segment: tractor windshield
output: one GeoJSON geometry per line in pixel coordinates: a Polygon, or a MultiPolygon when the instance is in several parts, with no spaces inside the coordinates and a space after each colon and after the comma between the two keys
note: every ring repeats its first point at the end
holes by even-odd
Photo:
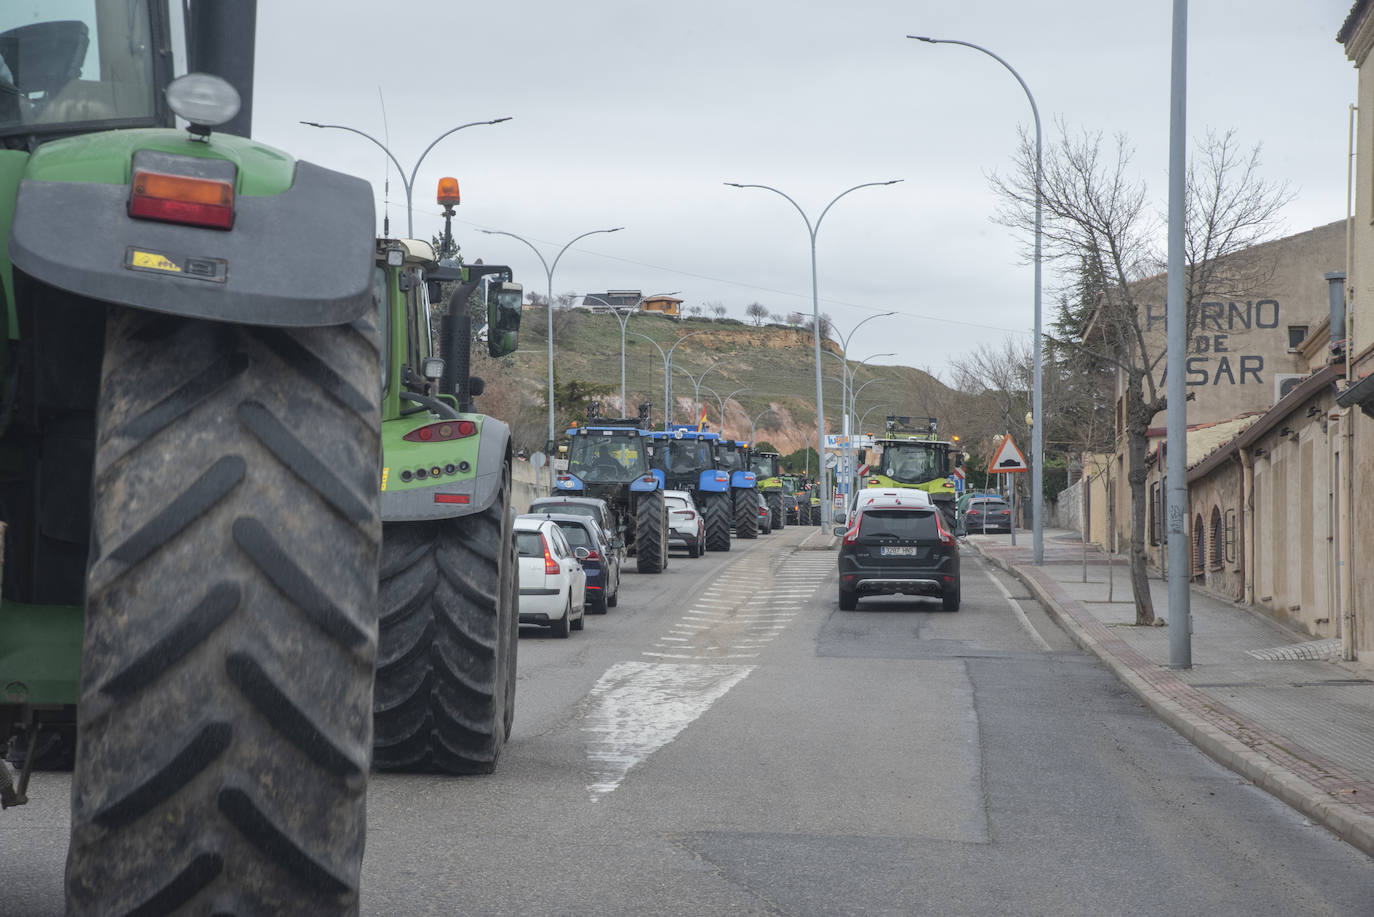
{"type": "Polygon", "coordinates": [[[933,443],[888,443],[884,445],[880,466],[881,473],[896,482],[910,484],[922,484],[947,474],[942,457],[933,443]]]}
{"type": "Polygon", "coordinates": [[[777,461],[776,456],[768,455],[762,455],[754,457],[753,468],[757,477],[761,479],[769,479],[777,476],[777,461]]]}
{"type": "Polygon", "coordinates": [[[687,439],[663,439],[655,443],[654,467],[665,470],[669,475],[688,475],[712,468],[712,454],[711,445],[708,441],[687,439]]]}
{"type": "Polygon", "coordinates": [[[724,471],[731,472],[743,469],[743,461],[741,453],[731,446],[717,446],[717,467],[724,471]]]}
{"type": "Polygon", "coordinates": [[[153,125],[157,113],[153,49],[162,42],[154,40],[147,0],[8,0],[0,5],[0,135],[73,132],[74,125],[85,131],[114,126],[153,125]]]}
{"type": "Polygon", "coordinates": [[[568,472],[588,483],[624,483],[632,481],[647,472],[647,465],[643,447],[638,436],[602,436],[595,433],[574,435],[570,448],[568,472]]]}

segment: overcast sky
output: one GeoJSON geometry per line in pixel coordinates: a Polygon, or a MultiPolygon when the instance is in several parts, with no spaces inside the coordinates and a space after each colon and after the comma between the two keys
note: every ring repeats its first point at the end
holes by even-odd
{"type": "MultiPolygon", "coordinates": [[[[949,358],[1033,327],[1033,274],[1021,255],[1026,241],[994,221],[988,174],[1011,166],[1019,127],[1031,127],[1030,107],[1015,79],[994,60],[971,49],[907,40],[909,32],[983,44],[1015,66],[1036,96],[1047,138],[1060,118],[1072,128],[1127,133],[1136,150],[1135,163],[1163,210],[1166,196],[1171,2],[935,0],[700,0],[694,3],[522,0],[485,4],[414,0],[392,3],[275,1],[259,3],[254,135],[299,157],[372,180],[381,232],[385,156],[360,136],[300,126],[298,120],[346,124],[384,140],[409,171],[430,140],[459,123],[511,116],[510,123],[466,129],[442,141],[425,159],[415,183],[415,235],[426,239],[443,225],[433,194],[439,176],[458,176],[464,197],[453,229],[467,259],[510,264],[527,289],[545,291],[547,278],[534,253],[515,240],[481,235],[478,228],[510,231],[539,244],[549,261],[564,243],[587,230],[624,226],[620,233],[588,237],[564,254],[553,278],[554,292],[677,291],[688,304],[719,301],[737,318],[756,300],[774,312],[811,311],[809,238],[797,210],[774,193],[725,187],[723,181],[773,185],[792,196],[814,221],[831,197],[858,183],[903,178],[903,184],[857,191],[835,204],[817,233],[820,304],[843,332],[877,311],[900,313],[865,324],[850,343],[851,358],[894,350],[884,361],[928,367],[947,380],[949,358]]],[[[1354,101],[1356,74],[1335,38],[1351,0],[1193,0],[1189,28],[1189,136],[1233,127],[1243,145],[1262,143],[1265,177],[1290,181],[1297,196],[1284,213],[1285,232],[1299,232],[1345,216],[1348,105],[1354,101]]],[[[405,195],[392,168],[389,211],[393,236],[405,233],[405,195]]],[[[1051,317],[1053,273],[1046,273],[1046,323],[1051,317]]]]}

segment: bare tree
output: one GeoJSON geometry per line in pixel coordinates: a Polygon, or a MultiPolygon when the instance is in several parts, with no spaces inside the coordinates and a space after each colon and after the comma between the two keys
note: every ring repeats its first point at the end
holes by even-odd
{"type": "Polygon", "coordinates": [[[770,323],[781,325],[786,325],[789,318],[781,313],[770,313],[770,323]]]}
{"type": "Polygon", "coordinates": [[[786,318],[786,322],[789,326],[796,327],[801,327],[803,320],[803,315],[799,312],[790,312],[786,318]]]}
{"type": "Polygon", "coordinates": [[[752,321],[755,326],[760,326],[769,314],[768,308],[756,301],[747,306],[745,312],[746,316],[752,321]]]}
{"type": "Polygon", "coordinates": [[[700,317],[704,311],[703,307],[699,304],[693,304],[686,307],[686,311],[690,317],[700,317]]]}
{"type": "MultiPolygon", "coordinates": [[[[820,334],[822,339],[828,339],[832,337],[833,321],[831,317],[826,313],[820,313],[820,334]]],[[[812,319],[807,319],[803,326],[804,330],[811,331],[815,323],[812,319]]]]}
{"type": "Polygon", "coordinates": [[[723,303],[715,302],[709,306],[717,321],[724,318],[728,315],[728,309],[723,303]]]}
{"type": "MultiPolygon", "coordinates": [[[[1162,328],[1153,330],[1149,306],[1162,302],[1161,219],[1151,205],[1145,183],[1131,174],[1131,147],[1121,135],[1106,149],[1101,134],[1085,131],[1074,137],[1061,122],[1058,137],[1047,145],[1040,191],[1044,210],[1043,242],[1046,260],[1066,262],[1070,286],[1093,291],[1069,302],[1076,339],[1055,342],[1112,365],[1119,371],[1130,490],[1130,575],[1138,625],[1155,623],[1149,588],[1145,544],[1148,431],[1158,413],[1167,407],[1163,379],[1166,339],[1162,328]]],[[[1259,147],[1247,154],[1238,149],[1232,132],[1209,135],[1197,145],[1201,155],[1190,165],[1185,210],[1188,227],[1185,284],[1189,334],[1196,328],[1199,304],[1210,297],[1252,289],[1267,278],[1264,265],[1240,253],[1274,233],[1278,212],[1291,197],[1286,185],[1267,182],[1258,175],[1259,147]]],[[[999,221],[1032,236],[1036,196],[1034,143],[1023,131],[1015,169],[1008,177],[993,175],[991,185],[1002,199],[999,221]]]]}

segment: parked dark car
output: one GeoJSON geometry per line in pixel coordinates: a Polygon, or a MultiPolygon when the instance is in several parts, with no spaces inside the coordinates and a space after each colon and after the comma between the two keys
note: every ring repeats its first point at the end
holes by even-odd
{"type": "Polygon", "coordinates": [[[620,534],[614,528],[614,521],[611,509],[605,500],[599,498],[556,495],[536,498],[531,503],[529,513],[562,513],[590,516],[595,519],[609,538],[615,548],[623,555],[623,541],[620,534]]]}
{"type": "Polygon", "coordinates": [[[839,571],[838,601],[841,610],[854,610],[860,597],[896,594],[941,597],[945,611],[958,611],[961,597],[958,542],[946,526],[940,511],[928,502],[893,497],[874,501],[861,507],[848,527],[838,526],[834,530],[841,538],[838,561],[839,571]]]}
{"type": "Polygon", "coordinates": [[[1007,533],[1011,531],[1011,512],[1007,503],[999,498],[988,498],[986,499],[973,499],[965,508],[963,518],[963,526],[965,534],[1007,533]]]}
{"type": "Polygon", "coordinates": [[[759,533],[764,535],[771,534],[772,530],[772,515],[768,507],[766,499],[761,492],[755,490],[755,495],[758,507],[759,519],[758,523],[759,533]]]}
{"type": "Polygon", "coordinates": [[[587,557],[578,556],[586,576],[586,601],[587,611],[594,614],[605,614],[609,608],[617,606],[621,566],[618,552],[613,548],[609,537],[594,518],[584,515],[538,512],[527,516],[556,522],[572,549],[587,548],[587,557]]]}

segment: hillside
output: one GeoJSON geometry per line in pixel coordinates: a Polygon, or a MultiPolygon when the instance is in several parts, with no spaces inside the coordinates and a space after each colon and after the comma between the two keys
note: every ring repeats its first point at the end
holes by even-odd
{"type": "MultiPolygon", "coordinates": [[[[813,345],[811,331],[776,325],[752,326],[728,320],[685,319],[679,322],[641,314],[629,318],[626,339],[626,381],[629,404],[651,403],[654,424],[662,424],[664,373],[659,349],[636,333],[650,337],[666,353],[678,340],[691,333],[673,352],[676,422],[693,422],[693,385],[687,373],[697,376],[709,368],[700,390],[710,429],[720,430],[718,400],[737,392],[727,405],[724,432],[732,438],[748,438],[752,419],[771,408],[758,420],[756,438],[768,440],[785,453],[814,443],[815,418],[813,345]]],[[[518,352],[495,362],[484,355],[474,358],[473,371],[489,383],[478,408],[510,422],[519,446],[541,448],[546,437],[547,411],[541,396],[547,385],[547,312],[538,306],[525,312],[518,352]]],[[[614,315],[578,310],[554,311],[555,377],[560,386],[570,381],[605,386],[610,393],[600,398],[606,412],[615,415],[619,409],[621,329],[614,315]]],[[[876,379],[858,394],[859,414],[873,407],[864,428],[874,430],[886,413],[948,417],[958,395],[925,372],[908,366],[859,367],[856,387],[876,379]]],[[[835,341],[822,342],[836,357],[823,357],[825,402],[829,431],[835,431],[840,411],[840,362],[835,341]]],[[[559,407],[559,427],[571,418],[559,407]]]]}

